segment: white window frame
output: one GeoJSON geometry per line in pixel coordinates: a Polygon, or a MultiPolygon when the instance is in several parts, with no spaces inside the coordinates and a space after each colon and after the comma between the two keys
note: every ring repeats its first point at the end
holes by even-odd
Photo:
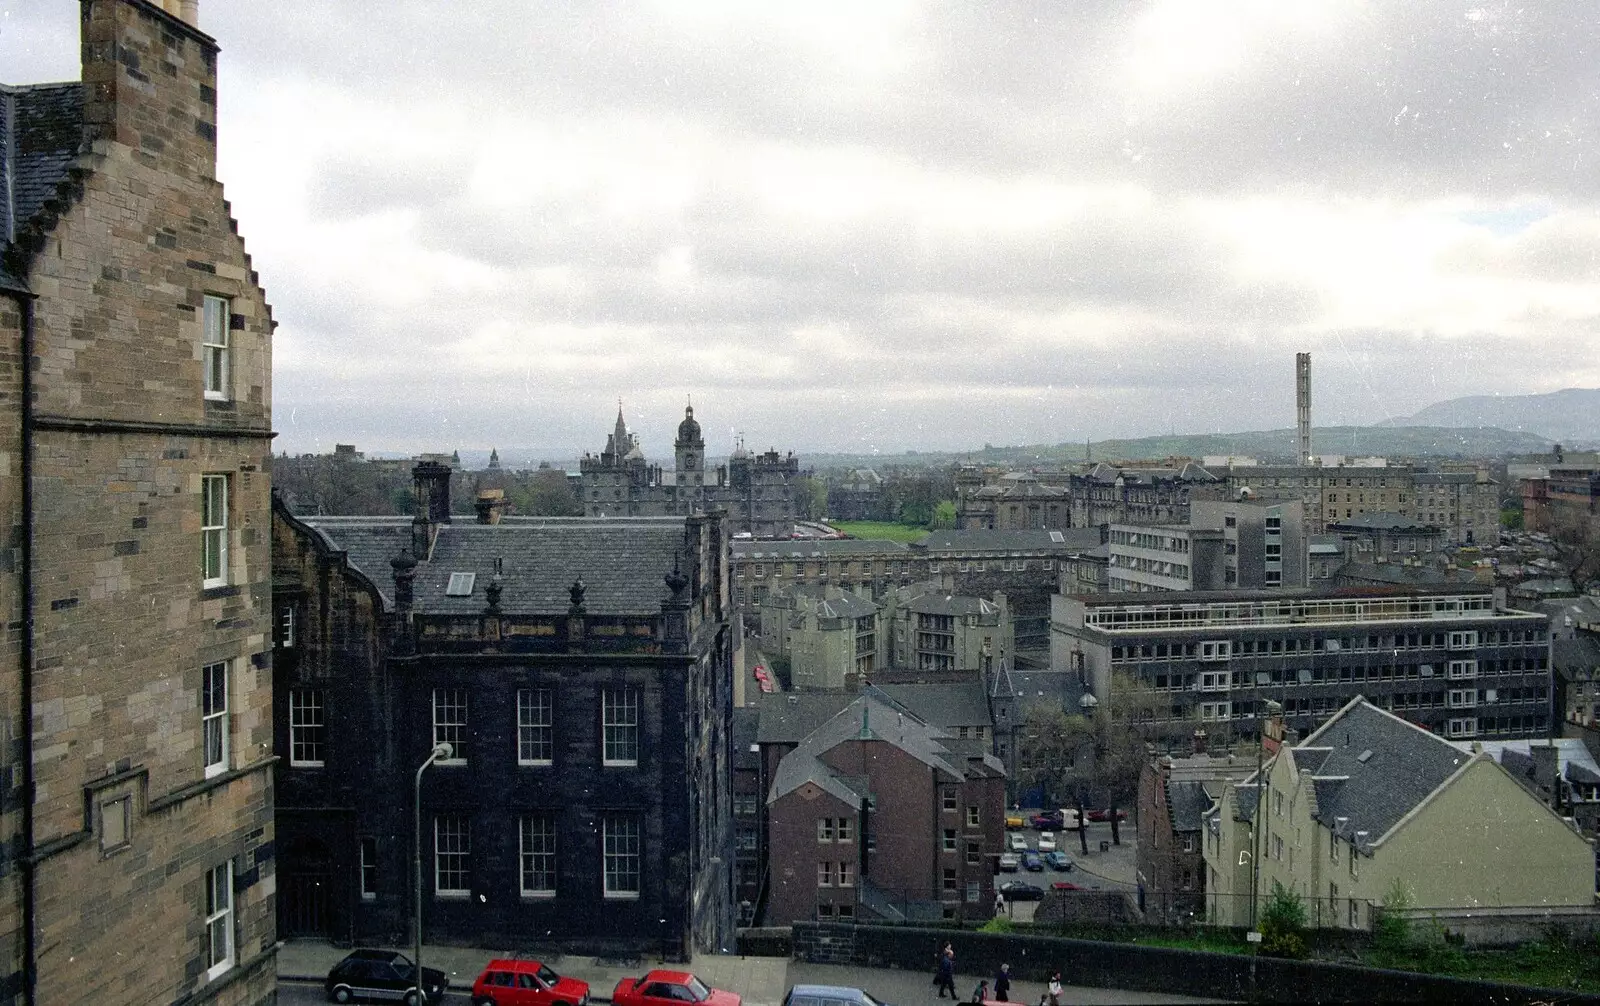
{"type": "Polygon", "coordinates": [[[1478,732],[1477,717],[1460,717],[1447,720],[1446,736],[1454,738],[1472,737],[1478,732]]]}
{"type": "Polygon", "coordinates": [[[1231,687],[1231,672],[1225,671],[1207,671],[1199,673],[1199,690],[1205,692],[1229,691],[1231,687]]]}
{"type": "Polygon", "coordinates": [[[1478,704],[1478,693],[1476,688],[1468,688],[1466,689],[1450,689],[1447,694],[1447,708],[1454,709],[1476,709],[1478,704]]]}
{"type": "Polygon", "coordinates": [[[1476,659],[1465,659],[1461,660],[1450,660],[1447,664],[1447,680],[1459,680],[1472,679],[1478,676],[1478,663],[1476,659]]]}
{"type": "Polygon", "coordinates": [[[322,767],[326,763],[323,756],[326,743],[326,725],[323,693],[321,689],[307,688],[291,688],[289,692],[290,763],[291,767],[322,767]]]}
{"type": "Polygon", "coordinates": [[[830,887],[834,886],[834,876],[835,864],[831,861],[819,861],[817,865],[817,887],[830,887]]]}
{"type": "Polygon", "coordinates": [[[1231,640],[1212,640],[1199,642],[1199,661],[1224,661],[1231,658],[1231,640]]]}
{"type": "Polygon", "coordinates": [[[1448,633],[1448,649],[1463,649],[1476,648],[1479,644],[1479,633],[1475,630],[1459,630],[1448,633]]]}
{"type": "Polygon", "coordinates": [[[278,626],[279,630],[279,647],[283,649],[291,649],[295,647],[296,635],[295,606],[291,604],[286,604],[280,609],[278,626]]]}
{"type": "Polygon", "coordinates": [[[634,815],[610,814],[602,819],[602,859],[603,897],[612,900],[637,900],[640,896],[642,855],[640,820],[634,815]]]}
{"type": "Polygon", "coordinates": [[[441,766],[463,766],[467,764],[466,742],[469,722],[469,701],[468,690],[463,687],[437,687],[432,690],[431,701],[433,736],[433,744],[449,743],[452,747],[451,757],[437,759],[433,764],[441,766]]]}
{"type": "Polygon", "coordinates": [[[841,817],[836,820],[836,830],[837,836],[836,841],[840,843],[853,843],[853,822],[851,818],[847,817],[841,817]]]}
{"type": "Polygon", "coordinates": [[[228,298],[208,294],[203,297],[202,314],[202,358],[204,399],[215,401],[227,401],[231,399],[232,372],[230,338],[231,316],[231,304],[228,298]]]}
{"type": "Polygon", "coordinates": [[[205,914],[207,981],[214,980],[235,965],[235,943],[233,927],[232,861],[225,862],[207,870],[205,877],[205,914]]]}
{"type": "Polygon", "coordinates": [[[547,814],[524,814],[519,821],[519,874],[520,892],[523,898],[554,898],[556,894],[557,866],[557,837],[554,816],[547,814]]]}
{"type": "Polygon", "coordinates": [[[601,688],[602,764],[608,767],[633,767],[638,765],[640,696],[638,688],[632,685],[614,685],[601,688]]]}
{"type": "Polygon", "coordinates": [[[358,883],[359,893],[362,900],[375,900],[377,895],[377,839],[369,836],[358,838],[358,883]]]}
{"type": "Polygon", "coordinates": [[[470,877],[471,833],[470,820],[465,814],[444,814],[434,816],[434,892],[436,897],[449,898],[464,898],[470,896],[470,877]]]}
{"type": "Polygon", "coordinates": [[[847,888],[855,886],[855,864],[848,861],[842,861],[838,863],[838,886],[847,888]]]}
{"type": "Polygon", "coordinates": [[[207,589],[228,584],[228,535],[229,480],[226,474],[207,474],[202,476],[201,521],[202,549],[202,586],[207,589]]]}
{"type": "Polygon", "coordinates": [[[547,688],[518,689],[517,696],[517,762],[518,766],[549,766],[553,764],[554,739],[553,734],[553,691],[547,688]]]}
{"type": "Polygon", "coordinates": [[[230,669],[228,660],[203,666],[200,690],[201,734],[204,777],[208,779],[227,772],[230,768],[231,750],[231,725],[229,711],[230,669]]]}
{"type": "Polygon", "coordinates": [[[819,844],[826,843],[832,843],[834,840],[834,819],[830,817],[823,817],[818,819],[817,824],[817,840],[819,844]]]}
{"type": "Polygon", "coordinates": [[[100,848],[103,855],[110,855],[129,846],[131,839],[131,797],[124,795],[106,801],[100,804],[100,848]]]}

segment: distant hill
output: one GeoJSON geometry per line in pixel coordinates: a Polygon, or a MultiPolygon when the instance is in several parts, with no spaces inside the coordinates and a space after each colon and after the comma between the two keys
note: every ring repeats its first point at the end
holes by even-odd
{"type": "Polygon", "coordinates": [[[1471,396],[1436,403],[1410,416],[1384,420],[1379,427],[1417,426],[1422,425],[1455,428],[1495,427],[1504,430],[1536,434],[1549,446],[1552,442],[1576,447],[1600,444],[1600,389],[1567,389],[1546,394],[1511,396],[1471,396]]]}
{"type": "MultiPolygon", "coordinates": [[[[1534,434],[1487,428],[1451,428],[1436,426],[1340,427],[1313,428],[1312,443],[1315,453],[1400,458],[1475,458],[1539,452],[1547,449],[1550,441],[1534,434]]],[[[1268,462],[1292,463],[1296,456],[1295,430],[1287,429],[1238,433],[1173,435],[1092,443],[1090,452],[1094,460],[1161,459],[1171,456],[1244,455],[1268,462]]],[[[1021,467],[1079,463],[1086,457],[1084,444],[986,447],[968,452],[914,452],[874,455],[807,453],[801,456],[802,466],[820,469],[839,467],[942,466],[956,461],[1021,467]]]]}

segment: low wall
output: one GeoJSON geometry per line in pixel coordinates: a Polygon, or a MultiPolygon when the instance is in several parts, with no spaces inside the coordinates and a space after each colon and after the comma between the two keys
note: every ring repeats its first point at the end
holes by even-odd
{"type": "Polygon", "coordinates": [[[1509,946],[1541,940],[1555,931],[1572,940],[1583,940],[1600,934],[1600,911],[1587,907],[1554,907],[1546,909],[1510,908],[1408,910],[1404,913],[1416,934],[1422,935],[1436,927],[1463,939],[1467,946],[1509,946]]]}
{"type": "Polygon", "coordinates": [[[794,957],[808,962],[931,971],[936,950],[946,941],[953,942],[960,974],[992,975],[1004,961],[1017,979],[1043,983],[1057,969],[1067,984],[1138,991],[1165,992],[1252,1002],[1334,1003],[1401,1002],[1425,1003],[1500,1002],[1600,1003],[1600,997],[1315,961],[1298,961],[1028,935],[797,921],[792,927],[794,957]]]}

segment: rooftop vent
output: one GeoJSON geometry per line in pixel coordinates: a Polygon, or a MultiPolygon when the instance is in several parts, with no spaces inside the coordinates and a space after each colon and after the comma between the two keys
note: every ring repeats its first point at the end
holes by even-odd
{"type": "Polygon", "coordinates": [[[447,596],[460,597],[470,596],[473,590],[476,574],[469,572],[452,572],[445,592],[447,596]]]}
{"type": "Polygon", "coordinates": [[[1374,753],[1372,749],[1367,749],[1357,756],[1357,761],[1363,764],[1370,760],[1374,753]]]}
{"type": "Polygon", "coordinates": [[[1059,531],[1051,531],[1050,536],[1051,540],[1056,543],[1064,543],[1064,535],[1059,531]]]}

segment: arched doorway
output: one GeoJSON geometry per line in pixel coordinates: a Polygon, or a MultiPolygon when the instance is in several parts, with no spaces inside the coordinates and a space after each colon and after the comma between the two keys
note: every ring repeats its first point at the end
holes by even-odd
{"type": "Polygon", "coordinates": [[[332,938],[332,893],[333,873],[330,852],[325,844],[313,838],[303,837],[293,841],[286,850],[278,907],[279,936],[332,938]]]}

